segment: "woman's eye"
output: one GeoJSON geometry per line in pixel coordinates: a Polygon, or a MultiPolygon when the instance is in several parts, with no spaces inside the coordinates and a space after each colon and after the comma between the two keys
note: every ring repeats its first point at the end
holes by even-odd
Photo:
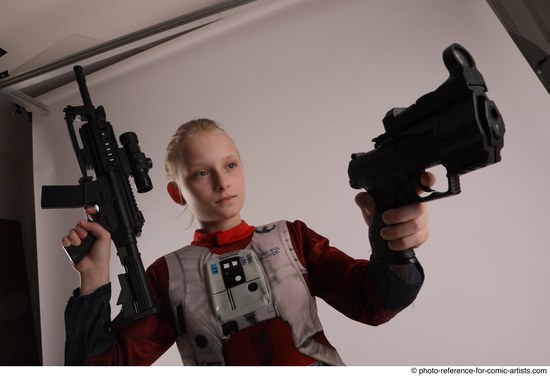
{"type": "Polygon", "coordinates": [[[208,172],[204,171],[199,171],[195,173],[194,176],[197,177],[204,177],[208,175],[208,172]]]}
{"type": "Polygon", "coordinates": [[[228,166],[228,168],[232,169],[237,167],[237,163],[231,162],[233,163],[229,163],[228,166]]]}

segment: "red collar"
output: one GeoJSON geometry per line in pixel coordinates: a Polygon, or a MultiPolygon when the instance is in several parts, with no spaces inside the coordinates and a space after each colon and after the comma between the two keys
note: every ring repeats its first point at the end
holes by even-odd
{"type": "Polygon", "coordinates": [[[192,242],[192,245],[210,247],[222,246],[242,240],[250,236],[256,228],[253,226],[249,226],[244,220],[237,226],[225,231],[219,231],[212,233],[206,233],[200,230],[196,230],[194,234],[194,238],[192,242]]]}

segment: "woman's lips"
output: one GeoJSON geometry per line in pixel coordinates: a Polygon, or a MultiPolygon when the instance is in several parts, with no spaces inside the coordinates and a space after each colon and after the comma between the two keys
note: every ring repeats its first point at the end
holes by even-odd
{"type": "Polygon", "coordinates": [[[221,199],[217,201],[216,200],[216,204],[218,204],[228,202],[237,197],[236,195],[232,195],[230,196],[224,197],[221,199]]]}

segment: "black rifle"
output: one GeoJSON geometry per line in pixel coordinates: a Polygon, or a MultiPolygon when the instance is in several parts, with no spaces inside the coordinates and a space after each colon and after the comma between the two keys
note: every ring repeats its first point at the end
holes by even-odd
{"type": "MultiPolygon", "coordinates": [[[[125,273],[119,275],[121,291],[117,304],[122,305],[121,311],[111,324],[115,328],[158,311],[158,307],[151,294],[143,265],[137,245],[137,237],[141,234],[144,218],[137,205],[128,177],[133,176],[138,193],[149,192],[152,188],[152,183],[147,171],[152,167],[152,161],[141,152],[136,134],[132,132],[123,133],[120,137],[120,141],[123,146],[119,148],[112,126],[107,120],[103,106],[95,108],[91,102],[82,67],[75,66],[74,71],[84,105],[76,107],[68,106],[64,109],[66,124],[82,175],[78,185],[66,186],[42,186],[41,208],[97,207],[98,213],[94,218],[110,233],[125,273]],[[73,124],[78,117],[84,123],[79,130],[82,148],[79,147],[73,124]],[[94,170],[95,179],[87,174],[87,170],[94,170]]],[[[93,234],[89,234],[78,247],[71,246],[64,248],[75,266],[89,251],[95,240],[93,234]]]]}
{"type": "Polygon", "coordinates": [[[379,261],[396,264],[417,262],[413,248],[400,252],[391,251],[380,235],[380,230],[384,225],[380,217],[383,211],[408,204],[433,200],[461,193],[459,175],[499,162],[505,128],[503,120],[494,102],[485,95],[487,88],[481,74],[476,68],[474,60],[467,50],[458,44],[453,44],[443,51],[443,61],[451,76],[434,91],[424,95],[408,108],[395,108],[389,111],[383,120],[385,133],[373,139],[375,149],[366,153],[354,153],[347,169],[351,187],[357,189],[365,188],[374,197],[378,211],[368,232],[375,258],[379,261]],[[447,192],[436,192],[421,184],[420,177],[425,170],[442,164],[447,169],[448,187],[447,192]],[[417,192],[418,188],[432,193],[421,197],[417,192]]]}

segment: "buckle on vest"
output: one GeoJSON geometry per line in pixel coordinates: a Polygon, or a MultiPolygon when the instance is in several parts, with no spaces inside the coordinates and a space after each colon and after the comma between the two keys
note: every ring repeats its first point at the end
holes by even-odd
{"type": "Polygon", "coordinates": [[[224,337],[225,336],[230,336],[234,334],[239,331],[238,325],[236,321],[232,320],[233,321],[229,321],[222,324],[222,329],[224,337]]]}

